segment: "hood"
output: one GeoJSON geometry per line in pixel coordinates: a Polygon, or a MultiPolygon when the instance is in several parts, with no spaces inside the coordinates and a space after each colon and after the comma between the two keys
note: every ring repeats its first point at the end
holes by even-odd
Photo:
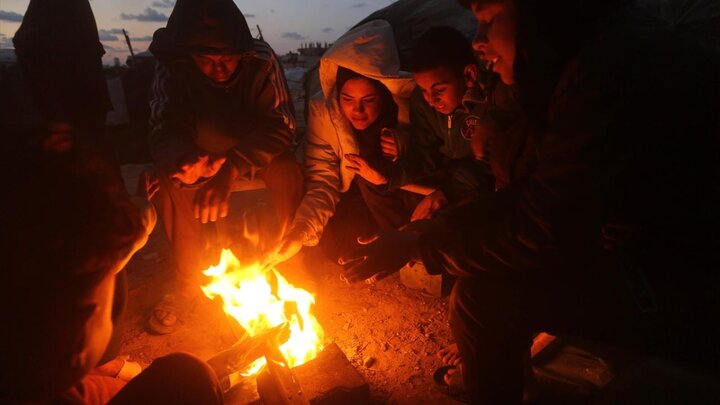
{"type": "Polygon", "coordinates": [[[159,59],[163,61],[186,57],[193,53],[210,54],[241,54],[253,51],[253,39],[246,21],[243,15],[232,0],[178,0],[168,20],[166,27],[158,29],[154,34],[149,50],[159,59]]]}
{"type": "Polygon", "coordinates": [[[336,82],[338,67],[341,66],[362,75],[380,82],[389,90],[399,108],[398,119],[399,124],[407,124],[409,120],[408,100],[415,85],[409,72],[401,71],[399,57],[392,28],[388,22],[383,20],[375,20],[353,28],[336,41],[332,47],[321,57],[319,72],[321,88],[325,99],[328,103],[332,103],[336,98],[336,82]]]}

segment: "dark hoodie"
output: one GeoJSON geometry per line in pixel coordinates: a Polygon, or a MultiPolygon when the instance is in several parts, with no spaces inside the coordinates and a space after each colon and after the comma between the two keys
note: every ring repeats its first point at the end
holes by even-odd
{"type": "Polygon", "coordinates": [[[266,42],[252,38],[246,22],[240,11],[232,0],[178,0],[166,27],[156,31],[150,49],[159,61],[152,90],[150,147],[153,158],[159,165],[174,165],[184,155],[199,149],[214,154],[225,154],[238,168],[242,174],[264,167],[276,156],[287,150],[294,138],[295,124],[293,108],[282,69],[273,51],[266,42]],[[231,80],[224,83],[216,83],[202,74],[192,61],[191,54],[238,54],[243,55],[231,80]]]}

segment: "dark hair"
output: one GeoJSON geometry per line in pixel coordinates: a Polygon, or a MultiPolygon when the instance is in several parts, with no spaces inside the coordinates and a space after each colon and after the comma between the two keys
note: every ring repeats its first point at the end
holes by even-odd
{"type": "Polygon", "coordinates": [[[349,80],[357,78],[362,78],[370,82],[379,93],[382,104],[382,109],[383,113],[381,118],[392,121],[385,124],[392,126],[396,125],[396,123],[398,108],[389,89],[379,81],[362,75],[352,70],[340,66],[337,71],[336,80],[337,96],[339,101],[340,94],[345,83],[349,80]]]}
{"type": "Polygon", "coordinates": [[[461,32],[451,27],[443,26],[429,28],[418,40],[411,54],[410,61],[410,70],[413,72],[421,72],[426,71],[440,67],[448,67],[454,70],[461,72],[467,65],[476,63],[476,59],[469,41],[461,32]]]}

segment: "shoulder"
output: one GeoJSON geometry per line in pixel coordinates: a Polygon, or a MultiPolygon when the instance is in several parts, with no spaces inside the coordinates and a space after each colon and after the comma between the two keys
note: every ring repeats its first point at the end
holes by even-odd
{"type": "Polygon", "coordinates": [[[270,64],[277,63],[277,57],[274,51],[270,45],[266,42],[262,40],[257,39],[253,39],[253,57],[258,60],[263,61],[270,64]]]}

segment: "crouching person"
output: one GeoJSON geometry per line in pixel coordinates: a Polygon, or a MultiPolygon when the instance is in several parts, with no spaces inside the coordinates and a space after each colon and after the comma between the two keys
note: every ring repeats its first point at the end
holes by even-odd
{"type": "Polygon", "coordinates": [[[129,383],[94,371],[109,342],[113,330],[112,311],[116,274],[145,243],[154,223],[154,213],[147,201],[131,201],[116,170],[91,148],[60,138],[31,145],[18,143],[8,147],[8,157],[1,162],[4,173],[14,173],[5,184],[7,193],[1,204],[3,242],[0,249],[7,272],[0,291],[0,320],[6,329],[0,336],[0,403],[130,404],[135,403],[223,403],[215,376],[207,365],[188,355],[178,354],[159,359],[129,383]]]}
{"type": "MultiPolygon", "coordinates": [[[[371,221],[380,229],[395,229],[408,222],[418,199],[413,193],[403,190],[389,190],[384,185],[386,181],[383,173],[397,156],[386,150],[383,145],[383,133],[391,132],[408,123],[408,99],[414,85],[408,73],[399,71],[399,60],[390,25],[383,20],[375,20],[355,28],[343,36],[326,53],[320,63],[320,80],[323,91],[312,97],[309,104],[308,127],[305,149],[305,173],[307,189],[290,230],[275,255],[269,261],[279,262],[290,258],[304,246],[314,246],[318,243],[331,217],[352,199],[352,191],[357,188],[371,221]],[[338,208],[341,194],[344,200],[338,208]]],[[[327,226],[339,230],[333,239],[354,241],[358,231],[363,233],[358,214],[352,214],[338,228],[327,226]]],[[[340,245],[332,254],[342,250],[340,245]]]]}
{"type": "Polygon", "coordinates": [[[302,194],[302,170],[291,151],[295,128],[293,109],[282,70],[274,53],[267,43],[253,39],[243,15],[231,0],[179,0],[165,27],[155,33],[150,50],[159,59],[151,102],[151,123],[150,148],[159,171],[160,189],[154,200],[177,262],[176,283],[154,308],[147,323],[151,331],[160,334],[171,333],[177,328],[192,299],[199,295],[202,271],[219,258],[206,250],[207,242],[201,225],[228,216],[228,197],[233,192],[267,187],[281,230],[291,221],[302,194]]]}

